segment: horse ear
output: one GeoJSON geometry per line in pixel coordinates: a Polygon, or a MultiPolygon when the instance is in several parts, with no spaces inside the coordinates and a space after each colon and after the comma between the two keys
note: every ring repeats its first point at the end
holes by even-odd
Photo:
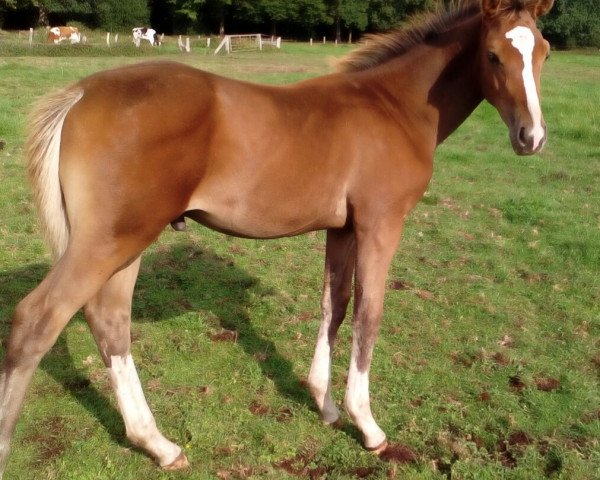
{"type": "Polygon", "coordinates": [[[554,3],[554,0],[539,0],[535,3],[529,8],[531,14],[534,19],[541,16],[546,15],[551,9],[554,3]]]}
{"type": "Polygon", "coordinates": [[[503,3],[503,0],[481,0],[482,13],[486,17],[493,17],[497,15],[503,3]]]}

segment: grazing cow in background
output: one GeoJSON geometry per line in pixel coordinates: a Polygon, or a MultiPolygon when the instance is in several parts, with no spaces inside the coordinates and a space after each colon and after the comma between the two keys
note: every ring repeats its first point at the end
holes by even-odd
{"type": "Polygon", "coordinates": [[[133,37],[133,41],[137,48],[138,46],[139,48],[141,40],[148,40],[152,46],[160,46],[161,44],[159,37],[154,29],[150,28],[142,27],[132,28],[133,37]]]}
{"type": "Polygon", "coordinates": [[[81,41],[81,34],[78,29],[79,28],[68,26],[52,27],[48,32],[48,43],[60,44],[64,40],[69,40],[71,44],[80,43],[81,41]]]}

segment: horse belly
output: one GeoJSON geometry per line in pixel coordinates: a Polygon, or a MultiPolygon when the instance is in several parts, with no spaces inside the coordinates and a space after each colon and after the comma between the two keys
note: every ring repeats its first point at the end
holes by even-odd
{"type": "Polygon", "coordinates": [[[309,194],[297,195],[292,193],[287,196],[274,195],[267,191],[250,193],[246,191],[227,190],[218,195],[204,194],[195,195],[190,204],[187,216],[210,228],[232,235],[249,238],[274,238],[296,235],[310,231],[331,228],[341,228],[345,226],[348,218],[347,199],[341,193],[337,196],[325,195],[319,198],[309,194]]]}

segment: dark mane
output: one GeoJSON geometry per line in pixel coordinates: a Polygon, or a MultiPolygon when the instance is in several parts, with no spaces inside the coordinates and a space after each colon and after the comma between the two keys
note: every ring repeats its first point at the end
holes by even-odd
{"type": "Polygon", "coordinates": [[[439,7],[436,11],[416,15],[410,18],[403,27],[385,34],[366,35],[363,46],[340,60],[336,66],[338,71],[345,72],[362,71],[384,63],[408,51],[417,45],[447,30],[453,25],[481,11],[480,1],[467,0],[458,3],[454,3],[447,7],[439,7]]]}

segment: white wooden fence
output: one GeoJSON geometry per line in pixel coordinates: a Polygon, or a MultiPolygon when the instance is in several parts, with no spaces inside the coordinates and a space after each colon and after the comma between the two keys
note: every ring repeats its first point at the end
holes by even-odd
{"type": "Polygon", "coordinates": [[[280,49],[281,47],[281,37],[271,37],[260,34],[243,34],[238,35],[228,35],[224,36],[221,42],[215,50],[214,54],[216,55],[223,50],[228,54],[234,51],[263,50],[263,46],[271,46],[280,49]]]}

